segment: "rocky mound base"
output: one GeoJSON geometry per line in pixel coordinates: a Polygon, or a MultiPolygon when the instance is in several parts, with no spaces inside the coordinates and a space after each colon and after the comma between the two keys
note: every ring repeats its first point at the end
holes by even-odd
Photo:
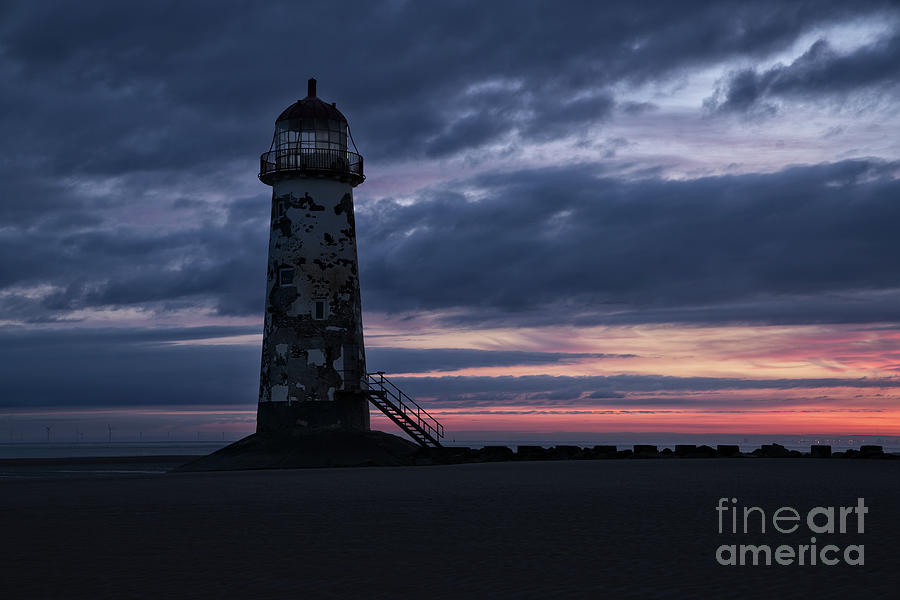
{"type": "Polygon", "coordinates": [[[342,431],[317,433],[300,436],[280,436],[260,434],[253,434],[229,445],[207,456],[199,458],[177,468],[173,472],[221,471],[259,469],[280,469],[318,467],[392,466],[415,464],[419,446],[400,437],[378,431],[353,432],[342,431]]]}

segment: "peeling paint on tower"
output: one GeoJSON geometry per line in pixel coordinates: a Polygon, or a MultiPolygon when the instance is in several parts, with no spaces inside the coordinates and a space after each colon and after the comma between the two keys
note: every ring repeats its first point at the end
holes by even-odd
{"type": "Polygon", "coordinates": [[[260,179],[273,187],[267,275],[266,306],[262,353],[257,432],[301,433],[325,430],[367,430],[369,426],[368,402],[364,391],[365,363],[352,188],[363,181],[362,157],[347,150],[348,128],[345,117],[334,107],[315,97],[315,80],[310,80],[310,94],[284,111],[278,119],[271,150],[261,157],[260,179]]]}

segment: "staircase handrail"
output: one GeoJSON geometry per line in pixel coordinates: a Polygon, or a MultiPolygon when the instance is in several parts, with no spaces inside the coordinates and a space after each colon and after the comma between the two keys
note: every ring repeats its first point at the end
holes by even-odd
{"type": "Polygon", "coordinates": [[[444,428],[442,424],[423,408],[388,379],[384,377],[384,372],[376,372],[372,373],[367,373],[367,384],[378,387],[395,398],[400,408],[404,413],[414,415],[419,422],[420,426],[434,432],[434,437],[438,440],[444,437],[444,428]],[[413,406],[411,408],[407,403],[413,406]],[[391,390],[386,386],[390,386],[391,390]]]}

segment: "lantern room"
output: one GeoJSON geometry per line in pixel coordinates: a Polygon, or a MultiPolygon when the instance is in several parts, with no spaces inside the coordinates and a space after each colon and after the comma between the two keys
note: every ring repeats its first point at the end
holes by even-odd
{"type": "Polygon", "coordinates": [[[282,112],[276,121],[275,131],[269,151],[261,155],[259,179],[268,185],[285,176],[329,177],[357,185],[365,179],[363,171],[363,159],[357,152],[348,150],[350,145],[356,150],[347,120],[334,103],[326,103],[316,96],[316,79],[309,79],[307,97],[297,101],[282,112]]]}

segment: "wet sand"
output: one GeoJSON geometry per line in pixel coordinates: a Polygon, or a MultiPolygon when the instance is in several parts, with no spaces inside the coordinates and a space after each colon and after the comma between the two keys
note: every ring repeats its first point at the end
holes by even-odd
{"type": "Polygon", "coordinates": [[[34,458],[8,458],[0,459],[0,481],[25,478],[68,478],[137,475],[162,475],[199,457],[191,455],[152,455],[150,456],[34,458]]]}
{"type": "Polygon", "coordinates": [[[900,461],[742,459],[517,462],[439,466],[289,470],[0,480],[0,587],[7,598],[392,598],[418,596],[432,598],[685,598],[811,598],[896,597],[900,586],[900,461]],[[770,514],[783,505],[805,511],[814,506],[855,505],[861,496],[868,507],[865,534],[819,535],[819,544],[865,544],[865,566],[719,566],[714,559],[717,546],[730,543],[809,544],[809,532],[801,527],[801,535],[719,535],[715,507],[720,497],[738,497],[740,505],[760,506],[770,514]]]}

